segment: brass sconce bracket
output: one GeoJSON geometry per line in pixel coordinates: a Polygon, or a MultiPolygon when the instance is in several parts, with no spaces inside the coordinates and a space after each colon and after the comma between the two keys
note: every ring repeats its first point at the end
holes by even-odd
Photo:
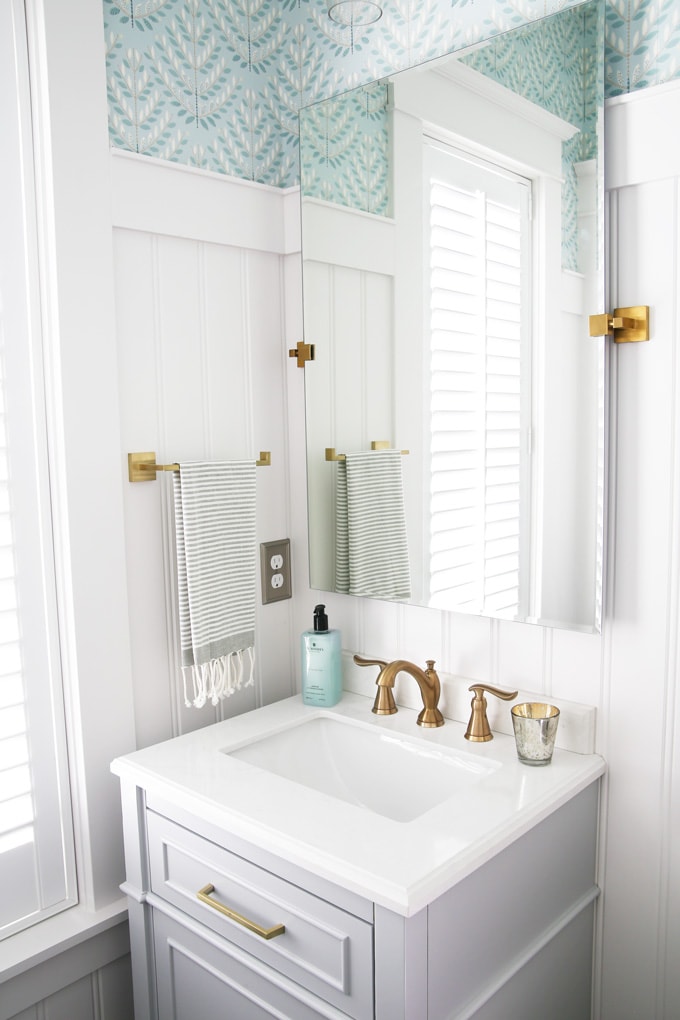
{"type": "Polygon", "coordinates": [[[296,347],[288,350],[289,357],[297,359],[297,368],[304,368],[305,362],[315,360],[315,345],[298,341],[296,347]]]}
{"type": "Polygon", "coordinates": [[[589,316],[589,332],[591,337],[612,335],[615,343],[649,341],[649,306],[633,306],[614,309],[613,313],[589,316]]]}

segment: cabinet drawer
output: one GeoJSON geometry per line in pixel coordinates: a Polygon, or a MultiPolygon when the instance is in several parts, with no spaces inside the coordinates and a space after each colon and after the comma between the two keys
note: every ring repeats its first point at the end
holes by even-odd
{"type": "Polygon", "coordinates": [[[284,977],[277,975],[275,981],[268,980],[268,970],[260,963],[201,927],[201,935],[155,909],[153,926],[158,992],[158,1015],[163,1020],[216,1020],[221,1017],[242,1020],[318,1020],[322,1017],[338,1018],[342,1015],[332,1006],[326,1004],[284,977]]]}
{"type": "Polygon", "coordinates": [[[373,1016],[373,929],[372,925],[156,813],[149,811],[147,815],[151,889],[155,895],[170,903],[267,965],[358,1020],[373,1016]],[[268,938],[245,926],[243,921],[270,933],[282,925],[285,930],[268,938]],[[220,909],[221,905],[240,917],[242,921],[226,915],[220,909]],[[202,901],[197,895],[207,887],[202,901]]]}

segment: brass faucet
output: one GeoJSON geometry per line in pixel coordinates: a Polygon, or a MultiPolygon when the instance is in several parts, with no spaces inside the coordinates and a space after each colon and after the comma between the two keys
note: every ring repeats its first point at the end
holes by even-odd
{"type": "Polygon", "coordinates": [[[424,706],[417,719],[418,725],[428,728],[438,727],[444,724],[444,719],[438,705],[440,694],[440,681],[434,668],[435,660],[427,660],[425,670],[406,660],[395,660],[389,663],[382,660],[367,659],[354,654],[354,662],[361,666],[376,665],[381,667],[376,682],[378,688],[372,712],[379,715],[389,715],[397,712],[392,691],[397,674],[404,671],[412,676],[418,683],[424,706]]]}
{"type": "Polygon", "coordinates": [[[471,704],[472,711],[464,738],[473,742],[485,742],[494,739],[486,714],[487,704],[485,693],[490,693],[504,700],[511,700],[518,696],[518,691],[510,692],[488,685],[480,683],[469,687],[470,691],[475,692],[471,704]]]}

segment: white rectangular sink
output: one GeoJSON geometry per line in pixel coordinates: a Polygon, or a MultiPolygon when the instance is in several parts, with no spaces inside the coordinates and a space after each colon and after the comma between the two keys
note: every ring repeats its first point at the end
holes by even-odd
{"type": "Polygon", "coordinates": [[[435,745],[417,737],[411,738],[333,715],[320,714],[237,748],[223,751],[230,756],[294,782],[399,822],[409,822],[496,772],[501,766],[498,761],[476,757],[466,752],[435,745]]]}

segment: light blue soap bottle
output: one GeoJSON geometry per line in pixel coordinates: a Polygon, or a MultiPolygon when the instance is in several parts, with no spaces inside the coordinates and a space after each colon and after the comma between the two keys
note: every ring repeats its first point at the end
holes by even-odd
{"type": "Polygon", "coordinates": [[[339,630],[329,630],[325,605],[316,605],[314,612],[313,630],[302,633],[301,644],[302,678],[301,684],[303,704],[321,707],[331,707],[340,700],[342,693],[341,664],[341,636],[339,630]]]}

